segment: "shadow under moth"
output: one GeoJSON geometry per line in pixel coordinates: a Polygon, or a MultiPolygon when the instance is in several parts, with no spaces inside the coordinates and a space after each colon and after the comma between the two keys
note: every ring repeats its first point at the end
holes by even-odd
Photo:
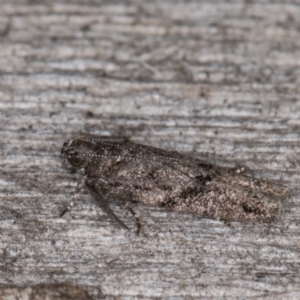
{"type": "MultiPolygon", "coordinates": [[[[233,221],[249,221],[261,223],[269,223],[273,221],[281,210],[283,200],[286,194],[286,188],[277,182],[262,180],[239,174],[232,169],[220,167],[192,157],[186,156],[174,151],[169,151],[126,141],[122,142],[106,141],[86,135],[80,135],[68,139],[63,145],[61,152],[63,161],[68,163],[80,173],[81,177],[76,188],[75,195],[79,193],[84,186],[93,199],[109,217],[122,227],[128,229],[127,225],[113,212],[109,205],[111,199],[124,206],[135,216],[138,234],[141,226],[140,222],[131,206],[137,202],[160,207],[179,212],[190,213],[201,216],[221,220],[226,222],[233,221]]],[[[70,205],[62,211],[61,216],[65,214],[73,204],[73,200],[70,205]]]]}

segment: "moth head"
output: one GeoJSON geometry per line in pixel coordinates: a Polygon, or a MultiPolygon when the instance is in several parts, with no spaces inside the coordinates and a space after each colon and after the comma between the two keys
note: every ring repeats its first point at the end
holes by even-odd
{"type": "Polygon", "coordinates": [[[68,163],[73,167],[81,169],[82,168],[86,167],[89,161],[88,159],[88,155],[89,149],[88,149],[77,139],[70,139],[65,142],[62,148],[61,153],[62,158],[64,163],[68,163]]]}
{"type": "Polygon", "coordinates": [[[81,156],[79,152],[73,151],[69,151],[69,152],[66,157],[66,159],[73,167],[78,168],[82,168],[86,166],[88,162],[86,158],[82,157],[81,156]]]}

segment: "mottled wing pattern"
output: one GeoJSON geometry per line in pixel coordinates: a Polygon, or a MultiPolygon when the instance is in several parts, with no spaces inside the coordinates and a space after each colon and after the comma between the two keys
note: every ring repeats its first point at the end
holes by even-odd
{"type": "Polygon", "coordinates": [[[85,183],[94,198],[96,197],[98,202],[102,201],[100,206],[115,219],[117,218],[108,207],[107,199],[114,199],[122,203],[131,202],[139,202],[151,205],[165,207],[171,210],[190,213],[226,221],[238,220],[265,223],[273,221],[281,210],[282,202],[286,193],[285,187],[275,182],[261,180],[237,174],[233,170],[219,167],[191,157],[157,148],[128,142],[106,142],[86,136],[78,136],[70,139],[65,142],[62,149],[63,160],[69,163],[80,171],[84,177],[85,183]],[[94,194],[98,192],[98,198],[94,194]]]}

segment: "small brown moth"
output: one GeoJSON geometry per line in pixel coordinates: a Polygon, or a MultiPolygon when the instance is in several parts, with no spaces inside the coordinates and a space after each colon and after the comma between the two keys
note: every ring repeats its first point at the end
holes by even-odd
{"type": "MultiPolygon", "coordinates": [[[[138,202],[156,206],[160,206],[175,211],[195,214],[200,216],[213,218],[225,221],[250,221],[262,223],[268,223],[274,220],[281,209],[283,200],[287,192],[283,185],[273,182],[252,178],[239,174],[232,169],[224,168],[204,162],[204,161],[177,153],[130,142],[106,142],[94,137],[82,135],[70,138],[64,143],[61,151],[62,159],[78,170],[82,176],[76,188],[77,194],[84,186],[99,206],[115,221],[124,228],[129,229],[114,213],[109,206],[109,200],[112,199],[126,206],[135,217],[134,211],[128,204],[138,202]]],[[[136,218],[137,226],[139,232],[140,224],[138,218],[136,218]]],[[[61,216],[70,208],[68,207],[62,212],[61,216]]]]}

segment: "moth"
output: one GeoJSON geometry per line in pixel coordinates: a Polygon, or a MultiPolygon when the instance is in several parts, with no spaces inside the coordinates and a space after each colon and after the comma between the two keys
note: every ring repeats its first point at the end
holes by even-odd
{"type": "MultiPolygon", "coordinates": [[[[111,199],[128,208],[136,219],[137,231],[139,231],[141,224],[132,207],[133,203],[142,203],[154,206],[164,207],[168,210],[193,214],[225,221],[248,221],[262,223],[271,223],[280,212],[286,193],[285,187],[277,182],[257,179],[240,174],[233,169],[220,167],[192,157],[186,156],[174,151],[170,151],[126,141],[104,141],[99,138],[82,135],[67,139],[62,147],[61,154],[63,161],[73,167],[82,175],[76,188],[77,195],[84,186],[93,199],[109,217],[122,227],[128,229],[127,225],[113,212],[109,205],[111,199]]],[[[64,215],[70,208],[73,202],[60,215],[64,215]]]]}

